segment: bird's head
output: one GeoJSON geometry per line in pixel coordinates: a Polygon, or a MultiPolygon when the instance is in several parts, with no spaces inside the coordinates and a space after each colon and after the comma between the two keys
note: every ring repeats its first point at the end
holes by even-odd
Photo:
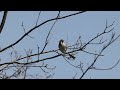
{"type": "Polygon", "coordinates": [[[64,41],[62,38],[59,42],[59,43],[63,43],[64,41]]]}

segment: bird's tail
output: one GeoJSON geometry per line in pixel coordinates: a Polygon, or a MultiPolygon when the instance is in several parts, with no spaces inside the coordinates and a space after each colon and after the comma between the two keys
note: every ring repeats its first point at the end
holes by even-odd
{"type": "Polygon", "coordinates": [[[74,59],[76,58],[76,57],[70,54],[69,55],[70,57],[74,59]]]}

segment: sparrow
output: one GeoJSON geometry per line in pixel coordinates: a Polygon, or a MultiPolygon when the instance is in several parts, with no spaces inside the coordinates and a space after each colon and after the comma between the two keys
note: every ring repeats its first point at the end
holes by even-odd
{"type": "MultiPolygon", "coordinates": [[[[66,53],[67,49],[67,45],[65,44],[63,39],[62,38],[59,42],[59,46],[58,44],[59,49],[62,53],[66,53]]],[[[74,59],[76,58],[73,56],[74,55],[69,54],[69,56],[74,59]]]]}

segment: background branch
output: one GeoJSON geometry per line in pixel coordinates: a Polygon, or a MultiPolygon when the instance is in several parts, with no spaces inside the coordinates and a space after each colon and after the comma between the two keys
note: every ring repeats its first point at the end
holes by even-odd
{"type": "Polygon", "coordinates": [[[5,24],[8,12],[9,11],[4,11],[3,17],[0,25],[0,33],[1,33],[5,24]]]}

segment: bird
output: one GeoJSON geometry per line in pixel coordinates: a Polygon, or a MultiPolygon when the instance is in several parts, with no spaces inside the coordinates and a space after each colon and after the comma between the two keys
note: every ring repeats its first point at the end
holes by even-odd
{"type": "MultiPolygon", "coordinates": [[[[59,49],[62,53],[66,53],[67,49],[67,45],[65,44],[63,39],[62,38],[59,42],[59,46],[58,44],[59,49]]],[[[72,55],[68,53],[71,58],[75,59],[76,58],[72,55]]]]}

